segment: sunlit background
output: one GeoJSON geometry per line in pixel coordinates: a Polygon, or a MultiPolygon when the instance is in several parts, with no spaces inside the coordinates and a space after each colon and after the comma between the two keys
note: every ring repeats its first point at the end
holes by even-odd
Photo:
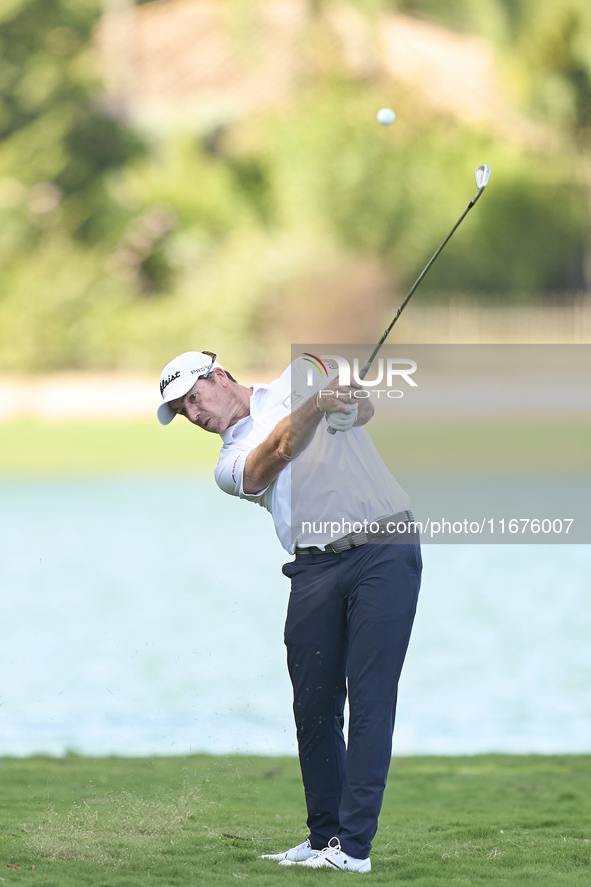
{"type": "MultiPolygon", "coordinates": [[[[0,754],[63,753],[293,752],[295,747],[281,635],[289,584],[279,572],[284,558],[266,513],[220,494],[211,478],[218,442],[179,422],[164,430],[155,421],[160,368],[179,352],[207,348],[243,382],[269,381],[288,364],[293,342],[374,342],[434,250],[475,193],[473,170],[483,162],[492,166],[490,185],[395,327],[395,341],[411,343],[589,343],[591,339],[591,8],[587,0],[357,0],[104,0],[5,0],[0,9],[0,583],[0,754]],[[384,105],[397,113],[392,127],[379,126],[375,114],[384,105]]],[[[403,681],[395,752],[590,751],[590,546],[454,547],[425,548],[425,576],[419,617],[403,681]]]]}

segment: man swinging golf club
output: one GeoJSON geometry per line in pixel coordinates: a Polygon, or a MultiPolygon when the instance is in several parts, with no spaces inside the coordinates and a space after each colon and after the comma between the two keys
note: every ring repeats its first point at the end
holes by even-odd
{"type": "Polygon", "coordinates": [[[411,632],[420,584],[421,568],[420,548],[407,496],[382,462],[364,425],[374,415],[370,397],[356,398],[360,386],[338,386],[334,368],[309,354],[298,357],[271,385],[242,386],[224,370],[212,352],[189,352],[176,357],[162,371],[160,386],[163,399],[157,417],[164,426],[180,414],[198,427],[221,436],[223,444],[214,476],[222,491],[262,505],[271,513],[280,542],[295,559],[285,564],[282,572],[292,580],[285,630],[288,666],[293,688],[298,745],[307,809],[308,839],[291,849],[262,857],[287,865],[369,872],[371,843],[375,834],[390,762],[398,683],[411,632]],[[347,747],[342,730],[346,696],[349,702],[349,727],[347,747]]]}
{"type": "MultiPolygon", "coordinates": [[[[166,425],[179,413],[199,427],[221,435],[223,443],[215,473],[217,483],[224,492],[261,504],[271,513],[280,542],[295,559],[282,567],[292,582],[285,629],[288,666],[293,687],[299,756],[307,803],[309,836],[303,843],[282,852],[261,857],[287,865],[369,872],[371,842],[375,834],[390,762],[398,683],[414,618],[422,568],[419,542],[407,497],[380,458],[364,426],[374,414],[369,397],[358,398],[360,385],[338,386],[321,359],[303,354],[271,385],[240,386],[218,363],[212,352],[188,352],[174,359],[163,369],[158,419],[166,425]],[[343,736],[343,713],[347,694],[350,714],[347,748],[343,736]],[[342,527],[342,535],[334,538],[333,527],[342,527]]],[[[492,170],[485,163],[475,170],[477,193],[424,268],[358,375],[361,381],[426,273],[484,192],[492,170]]]]}

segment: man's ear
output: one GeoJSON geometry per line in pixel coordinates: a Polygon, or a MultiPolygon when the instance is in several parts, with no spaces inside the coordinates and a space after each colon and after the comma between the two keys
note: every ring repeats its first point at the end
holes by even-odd
{"type": "Polygon", "coordinates": [[[228,386],[229,380],[224,370],[219,367],[215,367],[212,371],[212,373],[216,378],[216,383],[221,384],[223,388],[228,386]]]}

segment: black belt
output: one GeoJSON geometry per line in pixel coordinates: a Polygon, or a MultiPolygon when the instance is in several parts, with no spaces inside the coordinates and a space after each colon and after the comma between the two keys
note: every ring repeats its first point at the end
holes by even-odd
{"type": "Polygon", "coordinates": [[[376,521],[368,522],[368,532],[352,533],[327,544],[324,549],[314,546],[296,547],[295,551],[296,555],[306,555],[332,553],[338,553],[373,542],[384,542],[396,535],[402,535],[396,530],[392,531],[387,529],[388,524],[410,523],[415,521],[411,510],[405,510],[380,519],[376,521]],[[376,533],[369,531],[369,525],[373,526],[378,525],[376,533]]]}

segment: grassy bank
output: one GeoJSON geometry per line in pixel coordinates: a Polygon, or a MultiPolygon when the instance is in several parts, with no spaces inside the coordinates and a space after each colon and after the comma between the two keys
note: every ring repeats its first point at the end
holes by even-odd
{"type": "MultiPolygon", "coordinates": [[[[407,474],[414,472],[433,474],[472,470],[527,472],[549,470],[584,472],[588,471],[591,424],[586,418],[564,417],[555,420],[541,417],[476,417],[430,418],[407,416],[399,423],[376,418],[369,428],[386,463],[407,474]]],[[[135,473],[211,472],[216,464],[221,443],[219,435],[202,432],[183,420],[177,420],[164,429],[154,418],[116,422],[66,422],[50,423],[33,420],[12,420],[0,424],[0,477],[93,475],[114,472],[135,473]]]]}
{"type": "Polygon", "coordinates": [[[167,427],[161,427],[155,418],[116,422],[94,422],[74,421],[50,423],[34,420],[12,420],[0,424],[0,476],[92,475],[119,472],[139,473],[144,472],[211,471],[216,464],[221,443],[218,435],[201,432],[184,421],[176,421],[167,427]]]}
{"type": "MultiPolygon", "coordinates": [[[[121,759],[90,759],[71,755],[64,758],[1,759],[0,866],[3,880],[49,887],[139,887],[143,885],[231,885],[239,878],[270,887],[282,882],[304,885],[350,877],[337,872],[308,872],[297,867],[282,869],[272,862],[257,859],[259,854],[283,849],[305,838],[304,803],[297,760],[288,758],[190,756],[171,758],[121,759]]],[[[378,834],[374,843],[372,884],[412,883],[417,887],[462,883],[474,885],[549,885],[588,885],[591,880],[591,758],[580,756],[486,756],[457,758],[402,758],[393,762],[378,834]]]]}

